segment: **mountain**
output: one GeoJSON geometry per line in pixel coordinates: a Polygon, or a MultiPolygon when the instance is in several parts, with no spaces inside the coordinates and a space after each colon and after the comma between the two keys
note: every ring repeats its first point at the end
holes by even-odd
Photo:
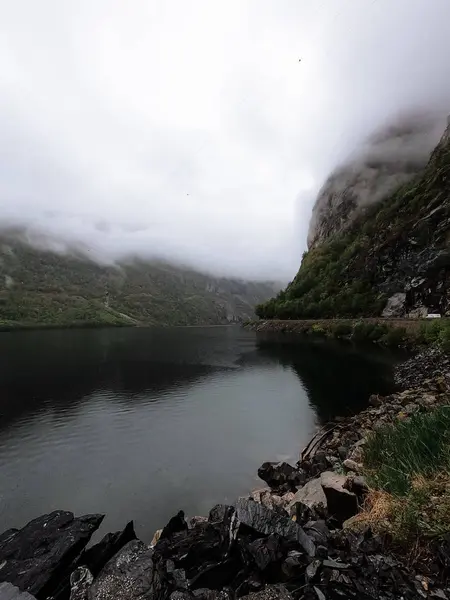
{"type": "Polygon", "coordinates": [[[55,241],[35,237],[30,245],[26,231],[8,230],[0,233],[0,325],[4,327],[23,325],[98,325],[102,324],[121,325],[144,324],[179,325],[225,324],[254,318],[254,305],[269,298],[281,287],[271,282],[251,282],[210,276],[191,269],[159,261],[147,261],[136,258],[130,258],[117,265],[103,265],[88,258],[80,249],[60,247],[55,241]]]}
{"type": "Polygon", "coordinates": [[[326,206],[327,198],[322,199],[322,224],[328,220],[329,227],[318,227],[315,214],[312,221],[314,235],[310,239],[310,247],[303,257],[299,271],[293,281],[273,299],[257,307],[257,314],[262,318],[292,319],[372,316],[401,317],[423,316],[428,313],[450,314],[450,124],[431,155],[425,167],[393,193],[383,194],[374,202],[366,204],[356,190],[350,201],[352,206],[346,218],[341,211],[335,212],[336,204],[328,194],[329,208],[327,213],[326,206]]]}

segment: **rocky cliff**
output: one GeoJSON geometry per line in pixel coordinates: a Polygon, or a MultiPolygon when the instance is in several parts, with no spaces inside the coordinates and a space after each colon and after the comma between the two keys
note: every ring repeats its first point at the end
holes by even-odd
{"type": "Polygon", "coordinates": [[[445,126],[445,117],[437,114],[409,114],[389,123],[376,132],[329,176],[319,193],[313,208],[308,235],[308,248],[316,246],[337,233],[347,230],[358,216],[362,216],[367,208],[373,206],[391,195],[402,185],[413,179],[426,165],[432,151],[436,145],[445,126]]]}
{"type": "MultiPolygon", "coordinates": [[[[336,196],[328,195],[330,211],[324,210],[319,226],[317,219],[320,196],[313,215],[311,247],[305,254],[297,276],[276,298],[258,307],[257,314],[263,318],[315,318],[373,316],[418,316],[430,313],[450,314],[450,130],[449,126],[431,155],[424,169],[394,192],[385,197],[384,187],[379,193],[381,199],[371,203],[358,196],[358,200],[336,208],[336,196]],[[337,209],[344,218],[333,221],[337,209]],[[365,206],[363,211],[358,210],[358,206],[365,206]]],[[[377,187],[373,187],[374,198],[378,196],[377,187]]]]}

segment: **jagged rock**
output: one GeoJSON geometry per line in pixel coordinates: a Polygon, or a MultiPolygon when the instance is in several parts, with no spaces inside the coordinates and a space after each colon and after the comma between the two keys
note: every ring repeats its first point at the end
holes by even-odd
{"type": "Polygon", "coordinates": [[[133,521],[130,521],[122,531],[106,534],[101,541],[85,551],[77,563],[87,567],[94,577],[98,574],[105,565],[124,545],[133,540],[137,539],[134,529],[133,521]]]}
{"type": "Polygon", "coordinates": [[[160,539],[170,538],[172,534],[178,532],[187,530],[188,528],[187,521],[186,523],[185,518],[184,511],[180,510],[174,517],[172,517],[162,531],[159,538],[160,539]]]}
{"type": "Polygon", "coordinates": [[[35,597],[27,592],[23,592],[17,587],[8,582],[0,583],[0,600],[35,600],[35,597]]]}
{"type": "Polygon", "coordinates": [[[258,476],[264,481],[273,489],[283,489],[287,491],[295,490],[296,486],[304,484],[305,479],[305,475],[303,471],[292,466],[285,462],[278,463],[266,462],[258,469],[258,476]]]}
{"type": "Polygon", "coordinates": [[[292,600],[292,597],[286,588],[282,585],[267,585],[264,589],[260,591],[255,593],[251,593],[243,597],[243,599],[248,600],[292,600]]]}
{"type": "Polygon", "coordinates": [[[316,544],[321,545],[327,545],[330,534],[329,528],[324,520],[319,520],[315,521],[311,521],[307,522],[304,526],[305,532],[313,539],[316,544]]]}
{"type": "Polygon", "coordinates": [[[295,493],[294,497],[289,506],[291,515],[296,515],[298,520],[304,519],[305,515],[305,506],[310,509],[312,513],[309,518],[314,518],[315,515],[325,516],[327,512],[327,499],[324,492],[321,481],[321,477],[316,479],[313,479],[307,483],[295,493]]]}
{"type": "Polygon", "coordinates": [[[289,540],[298,542],[308,555],[314,556],[315,552],[315,545],[311,539],[304,531],[301,526],[279,512],[268,509],[250,499],[240,498],[236,504],[236,513],[240,522],[258,532],[266,535],[277,534],[289,540]]]}
{"type": "Polygon", "coordinates": [[[308,566],[306,569],[305,573],[306,581],[309,583],[313,581],[316,577],[320,568],[322,563],[321,560],[313,560],[308,566]]]}
{"type": "Polygon", "coordinates": [[[153,551],[139,540],[133,540],[124,546],[106,565],[90,587],[88,596],[89,600],[155,600],[163,597],[162,590],[166,587],[160,580],[152,559],[153,551]]]}
{"type": "Polygon", "coordinates": [[[321,484],[327,500],[328,514],[334,518],[339,524],[353,516],[358,512],[358,507],[357,498],[355,494],[347,490],[344,486],[347,481],[347,477],[339,475],[333,472],[326,472],[321,474],[321,484]]]}
{"type": "Polygon", "coordinates": [[[168,570],[166,565],[170,561],[170,580],[175,587],[183,579],[191,589],[204,588],[220,589],[234,581],[243,566],[233,552],[233,546],[237,536],[239,525],[235,509],[229,506],[217,505],[210,512],[208,522],[196,525],[193,529],[174,532],[167,538],[161,538],[154,548],[154,560],[164,570],[168,570]]]}
{"type": "Polygon", "coordinates": [[[280,537],[276,535],[269,535],[268,537],[260,538],[247,545],[247,548],[259,570],[264,571],[268,566],[279,562],[287,553],[287,549],[286,545],[280,537]]]}
{"type": "Polygon", "coordinates": [[[89,590],[94,578],[92,574],[87,567],[79,567],[74,571],[73,571],[70,577],[70,600],[88,600],[89,590]]]}
{"type": "Polygon", "coordinates": [[[57,586],[69,585],[70,572],[79,556],[91,537],[103,520],[103,515],[88,515],[75,518],[71,512],[56,511],[49,514],[44,515],[30,522],[20,530],[2,536],[0,543],[0,564],[5,563],[2,567],[1,574],[2,578],[16,586],[23,591],[28,591],[39,599],[52,595],[57,586]]]}
{"type": "Polygon", "coordinates": [[[287,556],[283,562],[281,566],[282,580],[285,581],[296,579],[303,575],[305,568],[307,564],[307,559],[304,553],[295,550],[289,552],[287,556]]]}

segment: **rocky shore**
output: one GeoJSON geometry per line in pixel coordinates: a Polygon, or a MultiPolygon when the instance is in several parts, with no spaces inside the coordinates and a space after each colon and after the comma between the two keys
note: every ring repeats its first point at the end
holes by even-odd
{"type": "Polygon", "coordinates": [[[450,545],[445,540],[436,545],[435,559],[424,564],[408,564],[404,557],[395,553],[386,539],[372,532],[368,526],[353,528],[348,524],[362,508],[368,489],[363,473],[363,451],[368,434],[384,424],[448,403],[450,396],[449,358],[439,351],[430,347],[397,367],[396,375],[399,391],[387,397],[371,396],[368,409],[354,416],[337,420],[317,433],[305,449],[296,465],[264,463],[257,472],[267,486],[237,500],[233,506],[217,505],[204,517],[186,518],[182,510],[156,535],[150,547],[137,539],[131,522],[122,531],[107,535],[99,542],[86,550],[86,546],[103,519],[103,514],[74,517],[71,513],[60,511],[39,517],[19,530],[7,530],[0,537],[0,600],[62,599],[79,600],[232,600],[239,597],[255,600],[405,599],[437,598],[450,600],[450,587],[446,586],[450,570],[450,545]]]}

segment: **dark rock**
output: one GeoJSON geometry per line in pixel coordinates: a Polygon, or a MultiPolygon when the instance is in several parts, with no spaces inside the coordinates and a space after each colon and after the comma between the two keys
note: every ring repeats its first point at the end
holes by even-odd
{"type": "Polygon", "coordinates": [[[285,581],[295,579],[303,575],[304,571],[307,564],[307,560],[303,552],[295,551],[290,551],[281,566],[282,579],[285,581]]]}
{"type": "Polygon", "coordinates": [[[313,588],[318,600],[326,600],[326,597],[322,591],[318,588],[314,586],[314,588],[313,588]]]}
{"type": "Polygon", "coordinates": [[[173,533],[169,538],[160,539],[154,549],[154,561],[165,571],[169,571],[168,576],[172,586],[180,586],[183,580],[193,589],[200,588],[220,589],[234,581],[242,567],[241,557],[237,552],[233,552],[233,546],[237,536],[239,525],[234,507],[218,505],[211,510],[208,522],[198,524],[194,528],[173,533]],[[170,563],[170,568],[165,567],[170,563]]]}
{"type": "Polygon", "coordinates": [[[307,567],[305,573],[306,580],[311,583],[316,577],[321,566],[321,560],[313,560],[307,567]]]}
{"type": "Polygon", "coordinates": [[[170,538],[173,534],[178,532],[187,530],[188,526],[185,520],[184,516],[184,511],[180,510],[175,516],[170,519],[168,523],[163,529],[160,535],[159,539],[161,540],[166,538],[170,538]]]}
{"type": "Polygon", "coordinates": [[[79,567],[74,571],[73,571],[70,577],[70,585],[71,589],[70,596],[70,600],[88,600],[88,596],[90,587],[94,579],[92,574],[87,567],[79,567]]]}
{"type": "Polygon", "coordinates": [[[8,582],[0,583],[0,600],[35,600],[35,597],[28,593],[29,592],[24,592],[20,591],[17,587],[8,582]]]}
{"type": "Polygon", "coordinates": [[[263,571],[268,567],[274,563],[277,563],[283,559],[287,552],[287,548],[280,537],[276,535],[270,535],[267,537],[258,539],[247,545],[247,548],[259,570],[263,571]]]}
{"type": "Polygon", "coordinates": [[[339,457],[341,460],[345,460],[347,458],[348,452],[348,448],[347,448],[343,446],[339,446],[337,450],[339,457]]]}
{"type": "Polygon", "coordinates": [[[273,489],[287,491],[294,491],[296,487],[303,484],[306,480],[305,473],[300,469],[294,467],[285,462],[278,463],[266,462],[258,469],[258,476],[264,481],[273,489]]]}
{"type": "Polygon", "coordinates": [[[130,521],[122,531],[107,534],[100,542],[94,545],[89,549],[85,551],[78,562],[87,567],[94,577],[98,574],[105,565],[124,545],[133,540],[137,539],[134,529],[133,521],[130,521]]]}
{"type": "Polygon", "coordinates": [[[142,600],[162,598],[167,587],[161,582],[152,559],[153,551],[139,540],[134,540],[125,545],[105,566],[93,583],[89,591],[89,600],[142,600]]]}
{"type": "Polygon", "coordinates": [[[262,590],[258,592],[249,594],[243,598],[247,600],[292,600],[292,597],[286,588],[282,585],[268,585],[262,590]]]}
{"type": "Polygon", "coordinates": [[[355,515],[358,511],[358,504],[356,495],[352,492],[348,491],[344,486],[347,480],[345,476],[338,475],[333,472],[326,472],[321,474],[321,484],[327,500],[328,512],[329,516],[333,517],[338,523],[342,523],[346,520],[355,515]]]}
{"type": "Polygon", "coordinates": [[[325,521],[321,520],[315,521],[310,521],[305,524],[304,527],[305,532],[314,540],[316,544],[326,546],[328,542],[330,536],[330,532],[327,525],[325,521]]]}
{"type": "Polygon", "coordinates": [[[235,588],[234,594],[236,598],[243,597],[259,591],[264,588],[264,583],[258,573],[252,573],[249,575],[244,572],[242,572],[238,578],[243,581],[235,588]]]}
{"type": "Polygon", "coordinates": [[[240,522],[254,530],[264,535],[277,534],[289,540],[298,542],[308,555],[314,556],[315,550],[315,544],[299,525],[286,516],[266,508],[250,499],[240,498],[236,504],[236,513],[240,522]]]}
{"type": "Polygon", "coordinates": [[[327,546],[323,545],[318,545],[316,551],[316,553],[317,557],[323,559],[328,557],[328,550],[327,546]]]}
{"type": "Polygon", "coordinates": [[[50,514],[44,515],[30,522],[20,530],[2,536],[0,544],[0,564],[6,561],[1,571],[2,578],[16,586],[23,591],[27,591],[39,598],[45,598],[53,594],[57,586],[64,585],[69,586],[69,579],[70,573],[79,556],[92,535],[102,522],[104,515],[88,515],[76,518],[71,512],[56,511],[50,514]]]}

